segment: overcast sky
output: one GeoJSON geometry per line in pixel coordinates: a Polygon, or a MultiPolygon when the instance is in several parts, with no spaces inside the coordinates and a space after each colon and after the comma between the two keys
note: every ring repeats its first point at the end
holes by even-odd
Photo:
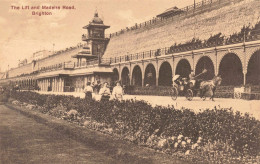
{"type": "Polygon", "coordinates": [[[82,42],[81,39],[82,34],[87,32],[82,27],[88,24],[93,17],[96,9],[106,25],[112,26],[106,32],[106,34],[112,33],[129,26],[132,26],[136,23],[140,23],[148,20],[167,9],[174,6],[181,8],[194,3],[194,0],[142,0],[142,2],[139,0],[0,0],[0,68],[2,72],[8,69],[8,63],[10,68],[17,67],[18,61],[26,58],[30,58],[34,52],[45,49],[48,50],[53,50],[53,42],[55,45],[54,50],[59,50],[67,47],[74,46],[78,43],[82,42]],[[52,16],[32,16],[32,10],[12,10],[10,5],[21,6],[27,6],[49,5],[54,6],[73,5],[77,8],[74,10],[52,10],[52,16]]]}

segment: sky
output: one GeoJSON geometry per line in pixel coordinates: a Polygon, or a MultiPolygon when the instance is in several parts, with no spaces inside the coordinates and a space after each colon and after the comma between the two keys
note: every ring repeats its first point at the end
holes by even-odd
{"type": "Polygon", "coordinates": [[[53,43],[54,45],[54,52],[68,47],[75,46],[79,43],[83,43],[81,40],[81,35],[88,32],[82,27],[88,24],[94,16],[95,11],[97,10],[99,15],[103,20],[105,24],[110,26],[110,28],[106,30],[106,34],[116,32],[120,30],[151,19],[160,13],[171,7],[176,6],[180,8],[193,4],[195,0],[112,0],[0,0],[0,72],[12,68],[17,67],[19,60],[28,59],[31,57],[34,52],[42,50],[53,50],[53,43]],[[73,6],[76,8],[72,10],[43,10],[46,11],[51,11],[53,15],[44,15],[40,16],[36,15],[32,15],[32,11],[41,11],[39,10],[33,10],[21,9],[22,5],[25,9],[25,6],[33,7],[34,6],[43,6],[41,5],[52,6],[73,6]],[[21,10],[15,10],[10,6],[19,6],[21,10]]]}

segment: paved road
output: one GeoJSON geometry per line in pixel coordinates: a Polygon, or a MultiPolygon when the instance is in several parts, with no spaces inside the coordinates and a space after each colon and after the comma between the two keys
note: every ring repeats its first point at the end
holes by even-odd
{"type": "Polygon", "coordinates": [[[44,125],[37,122],[33,119],[20,114],[16,111],[10,109],[0,104],[0,163],[6,164],[11,163],[45,163],[43,164],[50,163],[89,163],[87,164],[96,163],[115,163],[117,162],[107,156],[88,147],[81,143],[71,139],[59,133],[44,125]]]}
{"type": "MultiPolygon", "coordinates": [[[[260,120],[260,100],[245,100],[241,99],[221,98],[215,98],[214,102],[209,100],[208,98],[204,101],[202,100],[198,97],[194,97],[192,101],[188,101],[185,97],[178,97],[177,100],[173,101],[170,96],[160,96],[138,95],[124,95],[124,99],[134,99],[147,101],[149,103],[153,106],[159,105],[166,106],[171,105],[169,106],[174,105],[175,108],[180,109],[183,107],[187,108],[192,109],[196,112],[198,112],[201,108],[201,110],[208,109],[214,109],[215,105],[216,107],[227,108],[231,108],[242,113],[249,113],[252,117],[253,115],[256,119],[260,120]]],[[[40,92],[38,93],[45,94],[53,94],[72,95],[78,97],[84,98],[84,93],[68,92],[63,93],[47,92],[40,92]]],[[[98,101],[100,99],[100,95],[94,95],[98,101]]]]}
{"type": "Polygon", "coordinates": [[[178,99],[174,101],[170,97],[158,96],[141,96],[125,95],[125,98],[130,99],[134,97],[139,100],[144,100],[148,102],[154,106],[156,105],[160,105],[164,106],[173,105],[175,108],[180,109],[183,107],[187,108],[192,109],[196,112],[199,112],[199,110],[210,109],[214,109],[214,107],[220,108],[231,108],[242,113],[248,113],[252,116],[253,116],[259,120],[260,120],[260,100],[249,100],[251,101],[239,99],[221,98],[215,98],[215,101],[212,101],[208,99],[208,98],[204,101],[198,97],[194,97],[192,101],[188,101],[185,97],[178,97],[178,99]]]}

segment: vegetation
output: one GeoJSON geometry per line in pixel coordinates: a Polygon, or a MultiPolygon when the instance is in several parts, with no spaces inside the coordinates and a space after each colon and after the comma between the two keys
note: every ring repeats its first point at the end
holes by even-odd
{"type": "Polygon", "coordinates": [[[251,161],[259,157],[260,149],[260,121],[252,117],[247,114],[243,115],[239,112],[234,113],[231,109],[217,109],[207,110],[196,113],[189,109],[178,110],[173,107],[163,107],[159,106],[153,107],[145,102],[132,100],[122,101],[111,101],[105,102],[89,101],[71,96],[49,95],[42,95],[32,92],[12,92],[11,97],[19,101],[13,101],[14,104],[22,104],[31,109],[35,109],[40,111],[60,118],[79,123],[81,125],[115,135],[121,136],[135,143],[148,146],[171,154],[180,154],[186,157],[190,157],[198,159],[206,159],[210,161],[214,161],[229,162],[238,158],[242,161],[251,159],[251,161]]]}

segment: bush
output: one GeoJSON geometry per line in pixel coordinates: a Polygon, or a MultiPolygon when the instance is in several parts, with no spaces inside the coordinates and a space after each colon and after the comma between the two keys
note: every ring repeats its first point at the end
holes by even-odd
{"type": "MultiPolygon", "coordinates": [[[[54,115],[63,115],[64,110],[69,111],[76,109],[78,118],[89,117],[94,121],[104,124],[113,129],[113,131],[121,135],[127,135],[130,140],[137,143],[147,143],[151,140],[151,136],[161,137],[160,146],[164,145],[167,139],[176,136],[182,135],[191,139],[192,143],[196,143],[199,138],[203,138],[204,144],[215,143],[222,144],[226,142],[236,155],[258,155],[260,151],[260,122],[247,114],[243,115],[239,112],[234,113],[232,109],[220,109],[206,110],[196,113],[189,109],[178,110],[173,107],[163,107],[159,106],[153,107],[145,102],[143,101],[126,100],[121,102],[117,101],[100,102],[92,101],[88,101],[70,96],[42,95],[30,92],[15,92],[10,95],[21,102],[29,103],[33,102],[34,104],[41,105],[45,104],[44,106],[46,110],[54,115]]],[[[152,137],[153,139],[157,137],[152,137]]]]}

